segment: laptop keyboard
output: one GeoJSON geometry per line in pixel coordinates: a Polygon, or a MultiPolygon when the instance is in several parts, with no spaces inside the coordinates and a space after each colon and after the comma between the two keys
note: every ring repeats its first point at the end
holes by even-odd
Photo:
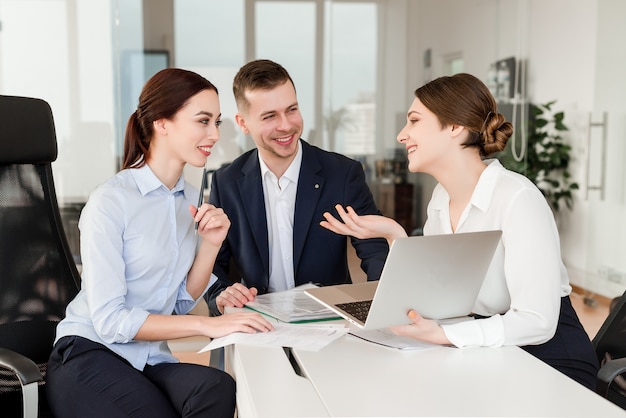
{"type": "Polygon", "coordinates": [[[372,300],[363,300],[365,301],[350,302],[346,303],[336,304],[336,306],[362,322],[365,323],[367,317],[371,306],[372,300]]]}

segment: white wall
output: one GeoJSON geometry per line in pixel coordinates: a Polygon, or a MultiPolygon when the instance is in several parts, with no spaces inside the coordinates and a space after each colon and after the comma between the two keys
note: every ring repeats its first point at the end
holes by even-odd
{"type": "Polygon", "coordinates": [[[52,167],[57,171],[66,170],[77,174],[71,176],[54,175],[59,198],[68,200],[81,199],[115,171],[113,136],[114,115],[111,17],[110,0],[75,1],[19,0],[0,0],[0,20],[2,27],[0,34],[0,94],[39,97],[49,102],[53,110],[59,150],[59,157],[52,167]]]}
{"type": "MultiPolygon", "coordinates": [[[[379,21],[383,32],[378,47],[381,52],[378,71],[381,88],[377,98],[382,116],[377,132],[377,154],[386,156],[396,148],[395,138],[416,87],[443,73],[447,56],[463,54],[466,70],[484,79],[489,63],[512,55],[528,61],[528,98],[536,104],[557,99],[557,108],[566,112],[566,123],[570,128],[568,139],[574,147],[573,175],[583,189],[577,194],[574,211],[560,211],[558,218],[562,241],[563,256],[574,283],[606,296],[622,293],[626,283],[607,283],[607,275],[615,273],[626,280],[626,244],[623,232],[626,228],[624,165],[626,150],[623,136],[626,131],[626,82],[618,85],[606,84],[606,80],[621,80],[626,72],[626,49],[620,44],[626,37],[626,26],[621,23],[626,14],[626,1],[611,0],[381,0],[385,11],[379,21]],[[601,201],[595,192],[586,195],[587,157],[597,153],[597,140],[588,150],[587,135],[598,136],[589,126],[590,112],[597,120],[605,110],[610,110],[607,197],[601,201]],[[423,56],[427,49],[432,50],[432,67],[424,69],[423,56]]],[[[141,25],[143,0],[83,0],[61,1],[33,0],[0,0],[0,93],[37,96],[48,100],[57,111],[55,115],[60,151],[54,170],[81,173],[74,176],[56,176],[59,197],[85,196],[116,170],[114,152],[115,122],[129,116],[116,114],[118,96],[114,90],[117,63],[112,62],[122,48],[132,48],[135,41],[150,48],[173,48],[173,34],[169,33],[164,22],[141,25]]],[[[435,181],[427,175],[412,174],[409,178],[417,184],[423,213],[435,181]]],[[[170,0],[150,1],[151,8],[146,14],[161,19],[172,13],[170,0]]]]}
{"type": "MultiPolygon", "coordinates": [[[[626,15],[626,3],[612,0],[479,0],[470,2],[454,0],[421,0],[410,6],[414,27],[409,28],[411,50],[419,58],[428,47],[433,51],[432,74],[425,74],[420,61],[414,61],[415,75],[411,81],[416,86],[423,84],[428,75],[432,78],[444,74],[443,63],[447,55],[461,52],[465,60],[465,70],[485,79],[488,63],[511,56],[527,61],[527,97],[531,102],[540,103],[557,100],[555,108],[565,112],[565,123],[570,129],[565,139],[573,146],[572,174],[582,189],[575,194],[574,211],[561,210],[557,215],[561,237],[563,258],[569,270],[572,283],[609,297],[622,294],[626,283],[609,283],[606,276],[611,274],[626,278],[626,238],[621,238],[626,227],[624,172],[625,150],[623,136],[626,126],[625,108],[626,83],[606,86],[608,80],[621,80],[626,72],[626,49],[618,45],[617,39],[626,39],[626,27],[620,23],[626,15]],[[609,138],[607,198],[603,202],[592,193],[586,198],[589,121],[590,113],[598,120],[607,107],[613,111],[617,108],[622,112],[611,118],[609,138]],[[619,65],[613,64],[617,57],[619,65]]],[[[427,203],[434,181],[420,177],[413,177],[423,188],[422,205],[427,203]]],[[[594,138],[591,147],[598,147],[594,138]]]]}
{"type": "Polygon", "coordinates": [[[614,296],[621,294],[626,286],[626,238],[623,233],[626,229],[625,180],[626,142],[624,137],[626,130],[626,83],[623,78],[626,73],[626,49],[621,41],[626,38],[626,26],[622,23],[626,12],[626,2],[611,0],[597,0],[595,52],[590,61],[596,65],[590,113],[580,115],[580,121],[584,126],[579,143],[583,189],[569,223],[571,234],[565,234],[564,239],[573,280],[590,290],[603,295],[614,296]],[[607,120],[606,127],[588,126],[590,120],[595,123],[602,121],[605,111],[607,120]],[[603,183],[604,197],[598,190],[587,190],[587,186],[596,186],[603,183]],[[605,160],[601,161],[603,134],[606,141],[605,160]],[[603,169],[606,176],[603,182],[601,177],[603,169]]]}

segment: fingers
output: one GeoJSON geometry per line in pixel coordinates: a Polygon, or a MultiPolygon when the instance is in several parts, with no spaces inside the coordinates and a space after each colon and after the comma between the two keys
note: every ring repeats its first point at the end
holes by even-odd
{"type": "Polygon", "coordinates": [[[404,336],[413,338],[420,339],[419,336],[415,335],[412,325],[402,325],[398,326],[394,326],[389,328],[395,335],[404,336]]]}
{"type": "Polygon", "coordinates": [[[235,283],[235,284],[224,289],[216,299],[216,303],[221,312],[224,313],[224,307],[235,307],[240,308],[250,301],[254,300],[257,293],[257,288],[251,288],[249,289],[241,283],[235,283]]]}
{"type": "Polygon", "coordinates": [[[335,233],[342,235],[350,235],[350,232],[343,223],[336,219],[333,215],[328,212],[324,212],[323,217],[327,220],[319,222],[321,226],[335,233]]]}
{"type": "Polygon", "coordinates": [[[359,238],[362,231],[358,227],[355,220],[357,220],[358,216],[351,207],[348,207],[348,212],[339,204],[335,206],[341,221],[334,217],[331,213],[327,212],[323,214],[325,221],[320,221],[321,226],[334,232],[341,235],[350,235],[359,238]]]}
{"type": "Polygon", "coordinates": [[[274,330],[274,326],[257,313],[229,313],[219,318],[226,322],[225,327],[227,328],[226,333],[239,332],[250,334],[260,332],[269,332],[274,330]]]}
{"type": "Polygon", "coordinates": [[[348,206],[344,209],[341,205],[337,204],[336,209],[341,221],[328,212],[323,215],[326,220],[321,222],[320,225],[338,234],[352,236],[359,239],[364,239],[382,237],[381,227],[384,223],[384,217],[373,215],[365,215],[361,216],[356,213],[352,207],[348,206]]]}
{"type": "Polygon", "coordinates": [[[266,332],[273,331],[274,329],[273,325],[269,322],[261,315],[257,313],[240,313],[238,314],[232,314],[242,316],[241,320],[246,328],[245,332],[251,333],[258,332],[266,332]]]}
{"type": "Polygon", "coordinates": [[[393,333],[397,335],[410,337],[418,339],[423,339],[422,330],[420,327],[420,321],[423,321],[423,317],[416,312],[416,311],[412,309],[407,312],[407,317],[411,320],[410,324],[395,326],[389,328],[393,333]]]}
{"type": "Polygon", "coordinates": [[[392,327],[390,329],[394,334],[411,337],[420,340],[435,344],[440,344],[444,345],[450,343],[443,329],[436,321],[425,318],[415,311],[411,309],[407,313],[408,318],[411,320],[411,324],[392,327]]]}
{"type": "Polygon", "coordinates": [[[356,213],[352,207],[348,206],[344,209],[341,205],[336,205],[336,209],[339,215],[344,223],[349,229],[355,233],[361,234],[364,232],[363,227],[360,222],[360,217],[356,213]]]}
{"type": "Polygon", "coordinates": [[[236,332],[248,333],[269,332],[274,330],[273,325],[257,312],[238,312],[236,313],[230,313],[217,317],[207,317],[207,321],[209,321],[214,325],[207,328],[207,336],[214,338],[221,337],[236,332]]]}
{"type": "Polygon", "coordinates": [[[419,326],[419,322],[424,318],[411,308],[407,313],[407,317],[411,320],[411,324],[395,326],[389,328],[393,333],[397,335],[407,336],[420,339],[419,330],[416,326],[419,326]]]}
{"type": "Polygon", "coordinates": [[[230,227],[230,220],[223,210],[212,205],[204,203],[201,207],[197,209],[195,215],[190,207],[190,210],[194,216],[194,222],[198,222],[198,231],[207,231],[211,229],[226,228],[230,227]]]}

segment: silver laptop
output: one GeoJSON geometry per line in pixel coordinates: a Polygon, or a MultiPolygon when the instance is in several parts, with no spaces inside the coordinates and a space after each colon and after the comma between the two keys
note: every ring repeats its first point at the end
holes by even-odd
{"type": "Polygon", "coordinates": [[[334,311],[339,315],[363,329],[374,329],[410,323],[407,313],[411,308],[426,318],[439,320],[466,316],[471,313],[475,302],[501,236],[501,230],[426,236],[415,236],[397,239],[392,244],[379,281],[322,287],[305,290],[306,294],[334,311]]]}

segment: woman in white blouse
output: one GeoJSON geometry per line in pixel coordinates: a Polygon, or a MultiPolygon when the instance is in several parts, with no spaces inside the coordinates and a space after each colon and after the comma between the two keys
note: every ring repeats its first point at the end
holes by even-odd
{"type": "MultiPolygon", "coordinates": [[[[497,111],[497,104],[486,86],[474,76],[466,73],[433,80],[415,91],[415,98],[407,113],[407,123],[396,139],[406,147],[409,171],[431,174],[438,182],[428,206],[424,235],[500,229],[503,234],[474,307],[475,320],[445,325],[423,318],[415,311],[408,312],[412,324],[392,328],[395,333],[438,344],[453,345],[457,347],[517,345],[591,389],[595,389],[598,363],[589,339],[571,305],[569,279],[561,258],[559,237],[552,212],[540,190],[524,176],[506,169],[495,159],[485,159],[504,149],[514,127],[497,111]]],[[[396,221],[379,216],[358,216],[351,207],[337,206],[342,222],[328,213],[320,225],[337,233],[363,238],[384,237],[389,241],[408,235],[396,221]]]]}

